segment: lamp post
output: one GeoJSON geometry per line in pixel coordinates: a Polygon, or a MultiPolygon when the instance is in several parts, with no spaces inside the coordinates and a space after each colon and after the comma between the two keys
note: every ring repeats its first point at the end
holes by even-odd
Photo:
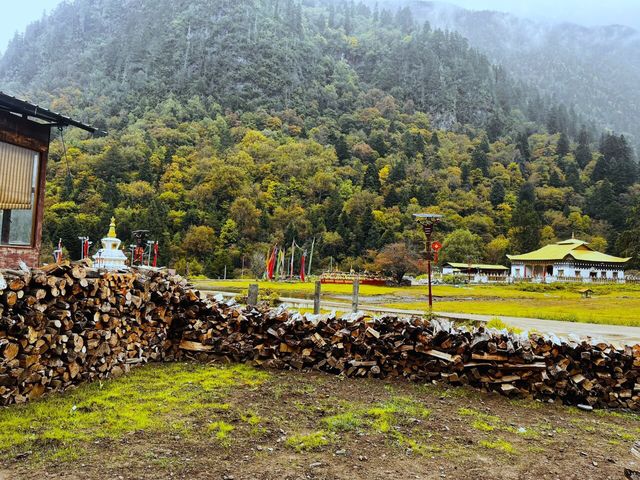
{"type": "Polygon", "coordinates": [[[425,235],[426,239],[427,268],[428,278],[429,304],[429,310],[432,311],[433,304],[432,295],[432,275],[431,271],[432,253],[431,237],[436,224],[439,223],[443,216],[442,215],[425,213],[423,214],[415,214],[413,215],[421,226],[425,235]]]}

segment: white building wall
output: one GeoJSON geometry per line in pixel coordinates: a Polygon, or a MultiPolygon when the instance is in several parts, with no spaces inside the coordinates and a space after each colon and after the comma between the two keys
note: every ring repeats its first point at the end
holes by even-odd
{"type": "Polygon", "coordinates": [[[573,279],[577,277],[585,281],[590,281],[592,278],[591,272],[596,272],[596,279],[619,280],[624,280],[625,274],[623,268],[615,268],[609,267],[605,268],[576,265],[568,263],[559,263],[553,264],[553,269],[551,275],[542,276],[540,268],[536,269],[536,276],[533,277],[533,267],[528,265],[526,266],[522,263],[513,262],[511,266],[510,274],[512,278],[516,279],[520,278],[536,278],[540,280],[544,278],[546,282],[553,282],[563,278],[573,279]]]}

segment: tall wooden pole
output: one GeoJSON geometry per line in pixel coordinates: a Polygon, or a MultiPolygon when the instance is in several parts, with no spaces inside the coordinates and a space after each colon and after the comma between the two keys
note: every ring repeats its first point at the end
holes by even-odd
{"type": "Polygon", "coordinates": [[[357,275],[356,277],[353,284],[352,310],[355,314],[358,310],[359,304],[359,278],[357,275]]]}
{"type": "Polygon", "coordinates": [[[314,303],[314,314],[317,315],[320,313],[320,306],[321,288],[321,284],[320,280],[315,282],[314,303]]]}
{"type": "Polygon", "coordinates": [[[307,272],[307,276],[311,276],[311,271],[313,259],[314,250],[315,242],[315,236],[312,241],[311,251],[310,256],[308,268],[307,272]]]}
{"type": "Polygon", "coordinates": [[[259,293],[259,285],[257,284],[250,284],[248,289],[247,304],[247,305],[252,306],[253,306],[257,305],[258,301],[259,293]]]}

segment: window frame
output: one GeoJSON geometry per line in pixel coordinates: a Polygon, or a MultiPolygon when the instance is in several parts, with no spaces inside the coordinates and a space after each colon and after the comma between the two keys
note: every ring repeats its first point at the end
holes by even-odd
{"type": "MultiPolygon", "coordinates": [[[[31,223],[30,234],[28,243],[3,243],[2,236],[0,231],[0,248],[28,249],[32,249],[36,248],[36,240],[39,212],[39,205],[42,175],[45,173],[42,170],[44,153],[31,147],[15,142],[7,141],[7,139],[0,139],[0,143],[3,143],[21,148],[32,152],[35,164],[34,169],[34,177],[32,180],[32,205],[30,210],[31,214],[31,223]]],[[[9,236],[12,228],[9,225],[9,236]]],[[[2,227],[2,221],[0,221],[0,230],[2,227]]],[[[10,212],[16,209],[8,209],[10,212]]],[[[5,214],[3,209],[2,213],[5,214]]]]}

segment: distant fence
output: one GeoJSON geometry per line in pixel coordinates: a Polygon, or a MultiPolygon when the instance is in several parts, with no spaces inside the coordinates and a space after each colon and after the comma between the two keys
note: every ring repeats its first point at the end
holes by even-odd
{"type": "MultiPolygon", "coordinates": [[[[571,277],[559,277],[555,276],[543,277],[515,277],[504,275],[458,275],[456,281],[452,283],[470,283],[474,284],[493,283],[565,283],[588,284],[640,284],[640,277],[636,276],[628,276],[616,279],[612,278],[593,278],[571,277]]],[[[447,282],[441,276],[439,280],[447,282]]]]}

